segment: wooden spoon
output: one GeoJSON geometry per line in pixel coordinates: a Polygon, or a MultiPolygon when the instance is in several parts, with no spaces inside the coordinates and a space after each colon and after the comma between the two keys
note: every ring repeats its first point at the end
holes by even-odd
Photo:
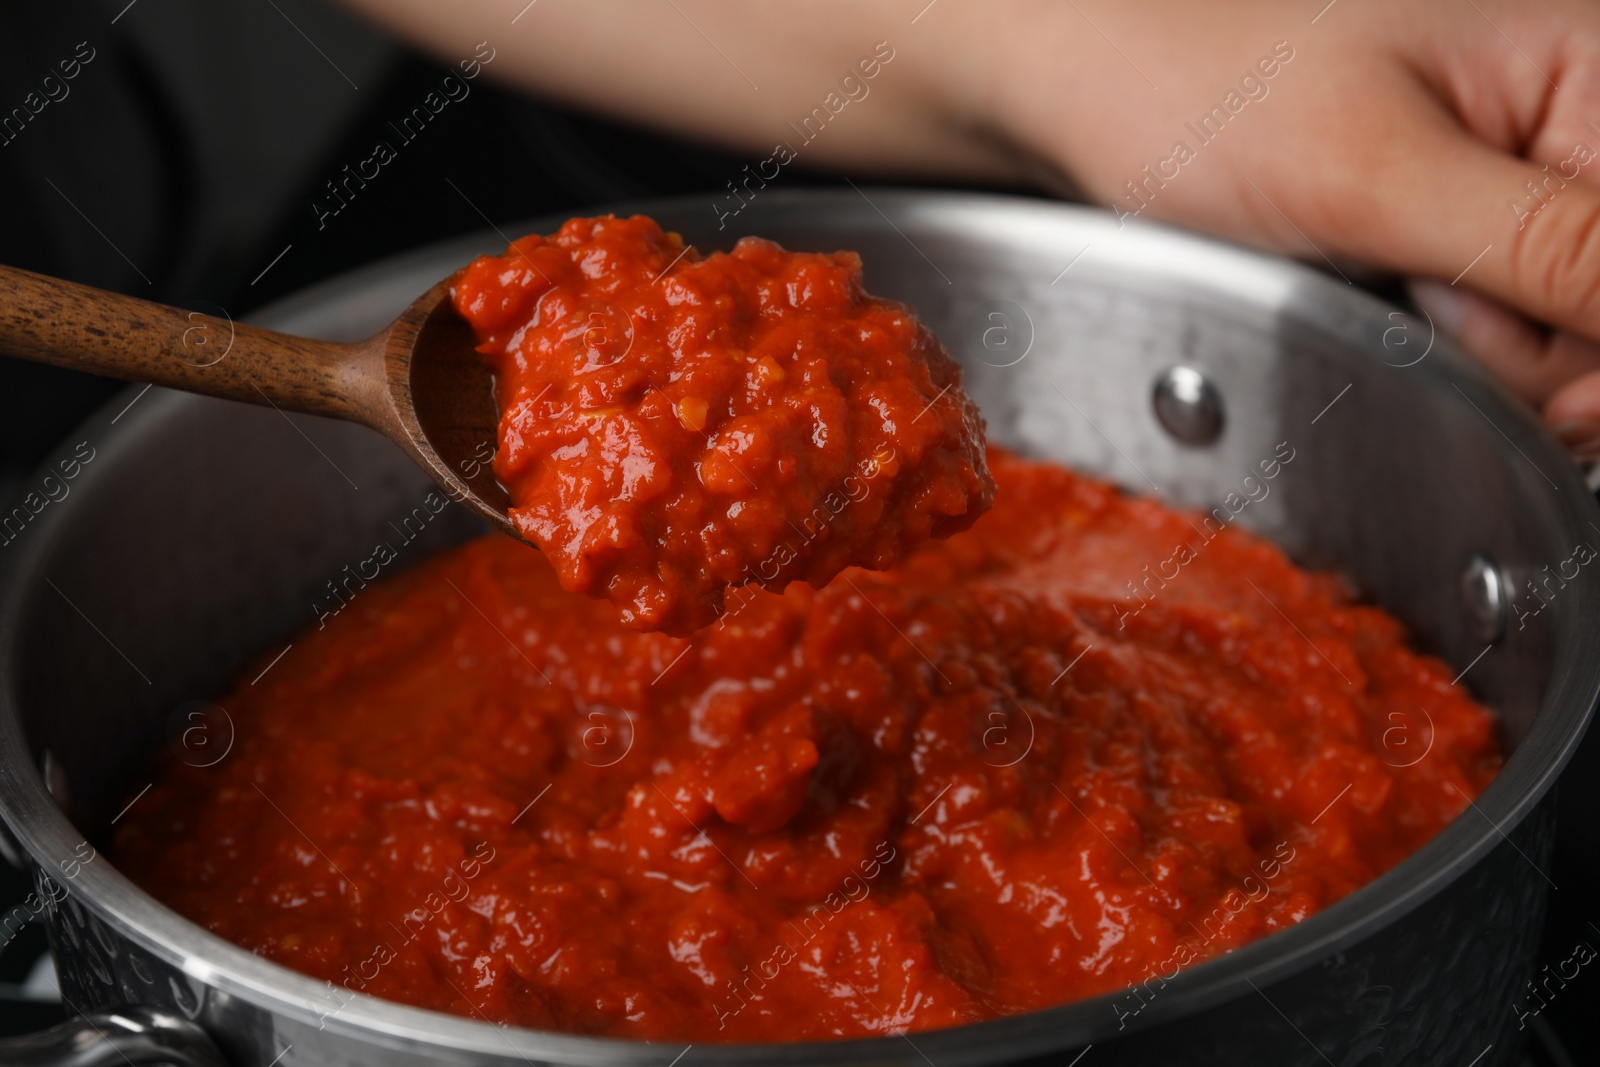
{"type": "Polygon", "coordinates": [[[510,501],[486,461],[494,452],[498,419],[489,369],[480,361],[471,329],[449,304],[450,277],[424,293],[382,332],[354,344],[316,341],[116,294],[0,265],[0,354],[213,396],[361,423],[392,439],[450,495],[511,536],[520,536],[506,514],[510,501]]]}

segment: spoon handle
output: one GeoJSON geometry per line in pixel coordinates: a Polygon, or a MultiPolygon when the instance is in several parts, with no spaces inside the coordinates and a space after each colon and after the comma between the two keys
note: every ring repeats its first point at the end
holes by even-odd
{"type": "Polygon", "coordinates": [[[382,417],[383,366],[380,339],[352,344],[315,341],[113,293],[0,265],[0,354],[128,380],[141,381],[224,398],[367,423],[382,417]]]}

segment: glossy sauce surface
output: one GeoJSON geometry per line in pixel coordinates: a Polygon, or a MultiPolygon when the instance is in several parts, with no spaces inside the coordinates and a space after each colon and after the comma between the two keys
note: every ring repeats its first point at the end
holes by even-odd
{"type": "Polygon", "coordinates": [[[753,237],[705,258],[645,217],[572,219],[556,235],[522,237],[501,256],[480,257],[453,284],[454,306],[472,325],[495,375],[501,418],[494,470],[512,498],[511,517],[523,536],[544,550],[565,589],[614,601],[625,624],[683,635],[711,622],[725,609],[724,590],[749,583],[776,591],[798,579],[820,587],[847,566],[890,567],[913,545],[966,528],[992,499],[993,484],[984,465],[982,419],[960,388],[960,368],[904,305],[868,296],[862,289],[860,259],[853,253],[794,253],[753,237]]]}
{"type": "MultiPolygon", "coordinates": [[[[1145,983],[1294,923],[1372,880],[1435,835],[1499,769],[1493,721],[1438,661],[1409,652],[1401,627],[1380,609],[1352,603],[1336,579],[1300,571],[1264,540],[1063,470],[991,452],[998,502],[971,530],[921,547],[891,573],[849,570],[821,590],[797,583],[781,595],[758,591],[689,641],[621,628],[610,605],[565,594],[542,554],[499,536],[472,542],[367,590],[323,630],[304,634],[256,685],[244,681],[223,702],[238,732],[228,759],[205,769],[170,761],[119,826],[115,861],[156,897],[229,940],[327,982],[327,1015],[358,991],[481,1019],[577,1032],[680,1041],[774,1041],[920,1030],[1013,1013],[1145,983]]],[[[1114,1011],[1133,1014],[1144,1000],[1126,992],[1114,1011]]]]}

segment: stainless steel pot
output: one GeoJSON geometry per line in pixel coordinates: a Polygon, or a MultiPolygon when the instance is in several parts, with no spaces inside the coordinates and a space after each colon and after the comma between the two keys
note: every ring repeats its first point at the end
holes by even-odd
{"type": "MultiPolygon", "coordinates": [[[[649,1044],[510,1029],[357,996],[343,1004],[325,986],[229,945],[164,908],[127,881],[100,852],[157,747],[175,737],[186,758],[209,759],[226,745],[226,716],[187,717],[195,702],[216,697],[248,658],[289,642],[311,619],[313,591],[427,491],[421,475],[392,447],[361,428],[178,394],[130,390],[76,433],[58,458],[80,460],[70,483],[54,460],[33,479],[40,507],[6,534],[0,625],[0,809],[19,860],[33,868],[68,1004],[87,1014],[151,1008],[129,1022],[155,1048],[165,1040],[204,1063],[204,1031],[231,1064],[473,1064],[930,1063],[938,1067],[1084,1055],[1083,1063],[1504,1063],[1516,1047],[1518,999],[1542,923],[1551,822],[1547,793],[1584,730],[1600,681],[1600,567],[1573,563],[1575,545],[1600,545],[1600,513],[1570,461],[1524,410],[1420,319],[1304,267],[1086,209],[1013,198],[876,191],[762,193],[721,231],[710,198],[635,205],[705,249],[757,232],[795,248],[861,250],[872,290],[911,302],[962,358],[994,440],[1202,508],[1226,502],[1259,460],[1287,441],[1297,458],[1239,518],[1311,566],[1336,568],[1410,624],[1420,644],[1462,668],[1465,682],[1497,710],[1508,761],[1502,775],[1464,815],[1401,867],[1294,928],[1179,974],[1151,999],[1122,994],[948,1031],[821,1044],[749,1047],[649,1044]]],[[[317,288],[258,317],[278,329],[349,339],[372,331],[434,280],[503,239],[487,233],[379,265],[317,288]]],[[[435,548],[473,532],[458,514],[427,531],[435,548]]],[[[1412,760],[1427,738],[1400,738],[1385,758],[1412,760]]],[[[555,227],[548,218],[513,227],[518,233],[555,227]]]]}

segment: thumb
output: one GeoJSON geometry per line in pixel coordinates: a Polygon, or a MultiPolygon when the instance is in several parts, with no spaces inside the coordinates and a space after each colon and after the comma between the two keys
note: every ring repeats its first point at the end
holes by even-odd
{"type": "Polygon", "coordinates": [[[1501,152],[1458,129],[1435,126],[1427,135],[1410,139],[1407,158],[1395,161],[1366,202],[1376,214],[1366,236],[1352,242],[1366,245],[1365,255],[1404,272],[1429,276],[1476,290],[1534,319],[1600,340],[1600,186],[1600,153],[1581,141],[1555,162],[1544,166],[1501,152]]]}

